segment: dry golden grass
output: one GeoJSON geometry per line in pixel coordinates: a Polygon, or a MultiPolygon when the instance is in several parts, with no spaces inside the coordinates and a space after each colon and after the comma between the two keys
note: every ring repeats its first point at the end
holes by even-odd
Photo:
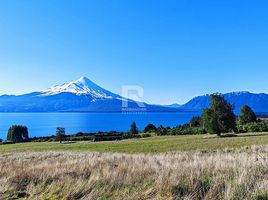
{"type": "Polygon", "coordinates": [[[215,153],[186,152],[153,154],[133,154],[107,153],[77,152],[54,152],[32,153],[21,153],[4,155],[0,155],[0,199],[9,199],[20,197],[27,199],[112,199],[183,199],[187,200],[194,199],[266,199],[268,188],[268,146],[257,147],[257,145],[249,148],[219,151],[215,153]]]}

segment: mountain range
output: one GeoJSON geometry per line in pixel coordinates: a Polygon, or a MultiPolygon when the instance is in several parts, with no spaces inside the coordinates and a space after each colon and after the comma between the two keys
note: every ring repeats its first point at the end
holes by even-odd
{"type": "MultiPolygon", "coordinates": [[[[142,111],[157,112],[167,112],[190,111],[201,111],[209,106],[209,95],[205,95],[196,97],[191,100],[184,105],[174,104],[166,106],[154,105],[143,103],[144,107],[140,107],[138,102],[123,97],[117,94],[111,92],[99,86],[84,76],[78,79],[78,80],[63,84],[39,91],[21,95],[4,95],[0,96],[0,112],[112,112],[131,111],[138,112],[142,111]],[[121,106],[127,102],[127,107],[123,107],[121,106]]],[[[255,112],[262,113],[268,113],[268,94],[263,93],[257,94],[246,92],[233,92],[231,93],[223,94],[224,98],[234,106],[236,112],[238,113],[240,109],[243,105],[249,105],[255,112]]]]}
{"type": "MultiPolygon", "coordinates": [[[[234,92],[223,94],[224,98],[234,106],[235,113],[239,113],[240,109],[243,105],[247,105],[251,107],[255,112],[260,113],[268,113],[268,94],[262,93],[258,94],[252,93],[245,91],[241,92],[234,92]]],[[[185,104],[179,107],[180,109],[192,111],[200,111],[208,107],[210,103],[209,95],[202,95],[204,96],[199,96],[194,98],[185,104]]]]}
{"type": "Polygon", "coordinates": [[[85,77],[81,77],[80,79],[62,85],[58,85],[47,89],[31,93],[22,95],[6,95],[0,96],[0,112],[119,112],[124,111],[128,112],[130,111],[134,112],[147,111],[152,112],[173,111],[177,111],[176,109],[163,106],[151,105],[143,103],[144,107],[141,107],[137,104],[141,102],[136,102],[132,100],[128,99],[104,89],[85,77]],[[123,103],[127,103],[127,107],[122,107],[123,103]]]}

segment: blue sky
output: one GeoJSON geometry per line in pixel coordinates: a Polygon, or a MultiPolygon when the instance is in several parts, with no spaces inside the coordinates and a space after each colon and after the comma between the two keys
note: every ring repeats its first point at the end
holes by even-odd
{"type": "Polygon", "coordinates": [[[138,85],[144,88],[144,95],[143,100],[152,103],[168,104],[185,102],[194,96],[215,92],[224,92],[247,90],[253,92],[268,92],[268,5],[268,1],[230,0],[219,1],[211,0],[120,0],[89,0],[85,1],[49,0],[0,0],[0,94],[19,94],[43,89],[53,85],[70,81],[85,76],[107,89],[120,94],[122,85],[138,85]]]}

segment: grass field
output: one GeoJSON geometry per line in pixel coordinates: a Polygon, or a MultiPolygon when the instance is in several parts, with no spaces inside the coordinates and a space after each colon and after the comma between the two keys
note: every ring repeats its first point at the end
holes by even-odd
{"type": "Polygon", "coordinates": [[[71,200],[76,199],[115,200],[157,199],[161,200],[174,199],[194,200],[199,199],[216,200],[221,199],[225,200],[242,199],[249,200],[253,199],[260,200],[268,200],[268,133],[250,133],[232,137],[219,137],[211,135],[166,136],[110,142],[101,142],[97,143],[89,142],[65,143],[61,144],[57,142],[10,144],[11,145],[0,145],[0,199],[16,199],[71,200]]]}
{"type": "Polygon", "coordinates": [[[153,137],[142,139],[135,139],[119,141],[105,142],[98,142],[94,143],[89,141],[85,142],[63,143],[61,144],[57,142],[24,143],[18,144],[0,145],[0,154],[10,153],[25,152],[33,152],[56,151],[83,151],[106,152],[133,153],[155,153],[175,151],[192,151],[196,150],[201,151],[206,151],[210,152],[227,148],[237,148],[254,145],[263,145],[268,144],[268,133],[251,133],[247,134],[241,134],[236,137],[219,137],[212,135],[194,135],[172,136],[165,136],[153,137]]]}
{"type": "Polygon", "coordinates": [[[47,152],[17,153],[0,155],[0,199],[55,200],[72,200],[76,199],[101,200],[151,200],[155,199],[162,200],[220,200],[268,200],[268,158],[268,145],[264,146],[253,146],[249,148],[239,149],[217,152],[182,152],[150,154],[134,154],[112,153],[86,152],[47,152]]]}

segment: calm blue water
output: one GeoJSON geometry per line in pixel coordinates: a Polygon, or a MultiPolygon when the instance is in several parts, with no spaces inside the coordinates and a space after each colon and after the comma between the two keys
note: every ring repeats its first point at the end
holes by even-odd
{"type": "Polygon", "coordinates": [[[8,128],[12,125],[16,124],[21,125],[26,125],[28,128],[30,137],[37,136],[49,136],[54,134],[56,127],[66,127],[66,134],[73,134],[79,132],[115,131],[127,131],[130,129],[130,125],[134,120],[141,131],[147,124],[152,123],[157,126],[162,125],[171,127],[189,122],[193,116],[199,115],[201,113],[191,112],[180,112],[174,113],[170,112],[166,113],[162,112],[160,113],[142,113],[138,114],[112,113],[0,113],[0,138],[5,139],[7,134],[8,128]]]}

